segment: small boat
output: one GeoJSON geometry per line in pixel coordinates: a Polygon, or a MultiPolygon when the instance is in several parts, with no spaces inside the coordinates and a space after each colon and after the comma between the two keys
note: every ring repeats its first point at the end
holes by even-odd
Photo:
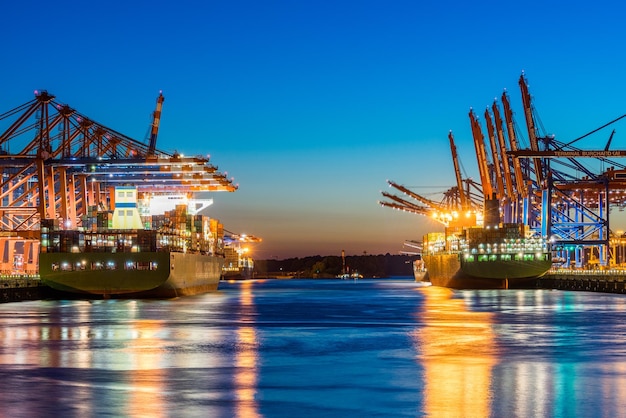
{"type": "Polygon", "coordinates": [[[344,279],[344,280],[351,279],[357,280],[358,279],[363,279],[361,278],[365,277],[357,272],[352,272],[354,273],[344,273],[337,276],[337,278],[344,279]]]}
{"type": "Polygon", "coordinates": [[[427,276],[427,270],[424,263],[422,259],[420,257],[420,259],[413,261],[413,270],[415,281],[422,282],[428,282],[430,281],[428,277],[427,276]]]}

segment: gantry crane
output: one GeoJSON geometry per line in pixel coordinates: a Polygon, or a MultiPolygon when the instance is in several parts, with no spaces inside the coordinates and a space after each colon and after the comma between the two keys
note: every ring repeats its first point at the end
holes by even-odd
{"type": "Polygon", "coordinates": [[[80,226],[82,219],[92,207],[106,207],[111,201],[110,191],[117,184],[134,184],[140,193],[190,193],[204,191],[235,191],[237,186],[214,166],[209,163],[209,159],[201,156],[189,157],[156,149],[156,142],[164,97],[160,92],[153,117],[151,133],[148,144],[138,141],[95,121],[64,104],[57,102],[55,96],[45,91],[36,92],[33,100],[0,115],[0,127],[3,123],[9,125],[0,135],[0,227],[6,231],[38,231],[41,219],[62,219],[66,225],[80,226]],[[18,148],[17,152],[8,152],[18,148]]]}
{"type": "MultiPolygon", "coordinates": [[[[538,131],[539,124],[532,102],[526,77],[522,73],[519,82],[530,148],[525,150],[520,147],[509,99],[506,90],[502,93],[503,119],[495,100],[491,106],[493,119],[487,108],[485,115],[493,164],[489,163],[483,134],[478,119],[471,109],[469,115],[481,182],[479,192],[481,199],[499,199],[505,222],[522,223],[529,226],[532,231],[555,239],[555,247],[575,251],[575,265],[582,265],[584,252],[594,251],[602,264],[607,263],[609,240],[612,233],[609,227],[609,213],[611,207],[626,208],[626,166],[612,159],[626,157],[626,150],[610,150],[610,144],[616,131],[612,132],[603,150],[585,150],[574,147],[574,143],[626,117],[622,116],[580,137],[565,143],[538,131]],[[609,170],[595,170],[579,161],[580,158],[591,158],[609,166],[609,170]],[[507,214],[508,207],[512,213],[507,214]]],[[[458,190],[457,196],[462,200],[464,196],[470,196],[469,191],[465,194],[461,183],[453,137],[450,132],[449,137],[452,151],[457,187],[449,190],[458,190]]],[[[433,211],[431,206],[421,207],[413,212],[427,214],[433,211]]],[[[402,198],[395,207],[406,211],[409,206],[402,198]]],[[[569,254],[566,258],[569,264],[569,254]]]]}
{"type": "Polygon", "coordinates": [[[536,128],[534,110],[532,106],[526,77],[523,73],[519,79],[531,147],[526,150],[512,150],[508,152],[516,159],[529,159],[533,161],[536,177],[536,186],[541,195],[539,214],[542,235],[552,237],[559,252],[559,258],[565,259],[569,266],[571,253],[574,253],[574,263],[580,267],[584,262],[584,252],[594,252],[599,260],[600,264],[609,264],[609,242],[612,233],[610,227],[610,206],[623,206],[626,187],[626,170],[624,165],[608,158],[626,157],[626,151],[609,149],[615,131],[612,132],[604,148],[599,150],[582,150],[573,146],[574,143],[615,123],[626,116],[623,115],[580,137],[566,143],[559,141],[553,136],[541,136],[536,128]],[[595,170],[579,161],[580,158],[592,158],[610,166],[608,171],[595,170]],[[542,141],[542,150],[537,146],[542,141]]]}

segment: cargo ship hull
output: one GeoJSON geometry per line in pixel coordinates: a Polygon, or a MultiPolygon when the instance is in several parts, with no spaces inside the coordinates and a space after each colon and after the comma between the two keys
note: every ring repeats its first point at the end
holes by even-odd
{"type": "Polygon", "coordinates": [[[245,280],[253,278],[253,270],[250,268],[238,268],[240,269],[232,270],[234,269],[223,270],[222,275],[222,280],[245,280]]]}
{"type": "Polygon", "coordinates": [[[436,286],[458,289],[491,289],[524,288],[534,287],[535,279],[544,275],[552,265],[550,259],[545,259],[528,261],[500,260],[470,263],[462,261],[459,253],[447,253],[443,254],[422,255],[427,270],[426,279],[436,286]]]}
{"type": "Polygon", "coordinates": [[[223,257],[196,253],[162,252],[140,252],[136,253],[40,253],[40,276],[43,283],[58,291],[95,297],[116,298],[169,298],[199,294],[217,290],[223,264],[223,257]]]}

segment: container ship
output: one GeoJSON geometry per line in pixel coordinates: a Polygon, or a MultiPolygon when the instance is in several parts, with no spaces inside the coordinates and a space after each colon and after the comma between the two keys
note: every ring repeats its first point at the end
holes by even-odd
{"type": "Polygon", "coordinates": [[[169,198],[175,204],[175,208],[162,214],[147,214],[146,204],[138,201],[136,187],[115,187],[116,200],[111,211],[93,211],[84,219],[80,229],[66,229],[60,220],[43,220],[41,230],[41,248],[39,256],[39,272],[43,283],[58,291],[104,298],[168,298],[197,294],[217,290],[224,263],[223,227],[218,220],[202,215],[188,213],[188,206],[175,199],[169,198]]]}
{"type": "Polygon", "coordinates": [[[222,272],[222,280],[231,280],[250,279],[254,277],[254,260],[251,255],[252,244],[262,242],[261,238],[252,235],[242,234],[237,234],[226,230],[224,236],[224,250],[225,260],[222,272]]]}
{"type": "Polygon", "coordinates": [[[552,266],[551,253],[547,240],[532,235],[525,224],[502,224],[467,227],[450,227],[443,233],[430,233],[424,236],[422,259],[426,268],[426,274],[423,280],[429,280],[433,285],[459,289],[491,289],[532,287],[535,279],[545,274],[552,266]]]}
{"type": "Polygon", "coordinates": [[[252,257],[248,256],[244,250],[235,246],[225,246],[225,262],[222,271],[222,279],[227,280],[240,280],[253,278],[254,266],[254,261],[252,257]]]}

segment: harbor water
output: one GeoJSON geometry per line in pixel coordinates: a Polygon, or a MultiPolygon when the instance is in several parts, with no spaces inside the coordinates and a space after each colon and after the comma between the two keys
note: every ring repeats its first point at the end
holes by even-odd
{"type": "Polygon", "coordinates": [[[0,304],[0,417],[14,417],[332,417],[625,417],[626,393],[626,299],[625,295],[547,290],[487,290],[463,291],[425,286],[408,278],[347,280],[270,280],[222,282],[217,292],[168,300],[44,300],[0,304]]]}

